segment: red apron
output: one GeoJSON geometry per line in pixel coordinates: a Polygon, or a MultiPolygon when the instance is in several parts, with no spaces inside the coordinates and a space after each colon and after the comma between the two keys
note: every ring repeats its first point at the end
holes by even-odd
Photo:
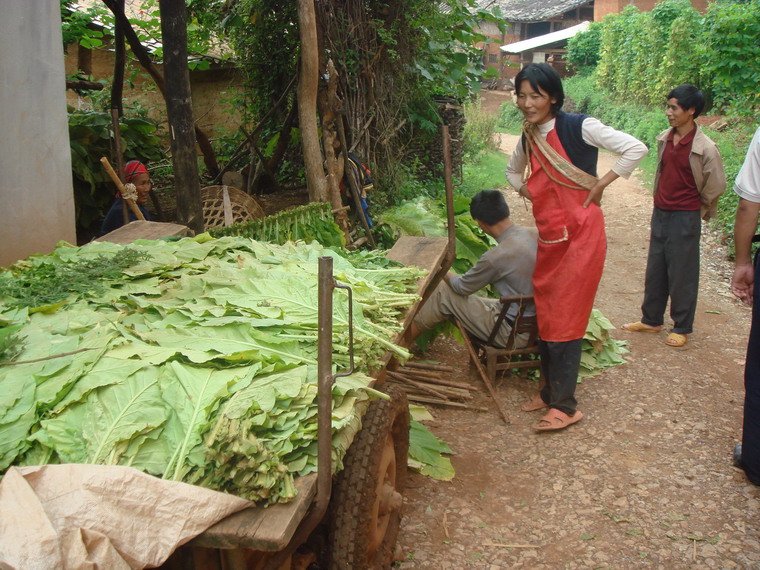
{"type": "MultiPolygon", "coordinates": [[[[595,296],[602,274],[606,251],[606,240],[603,214],[600,207],[593,203],[586,208],[581,207],[589,192],[564,187],[551,180],[536,157],[531,155],[532,173],[527,183],[532,199],[532,209],[539,235],[536,263],[533,278],[535,301],[540,339],[550,342],[563,342],[582,338],[585,333],[595,296]]],[[[547,135],[547,142],[564,157],[568,158],[554,128],[547,135]]],[[[542,155],[541,160],[551,172],[552,178],[575,185],[550,165],[542,155]]]]}

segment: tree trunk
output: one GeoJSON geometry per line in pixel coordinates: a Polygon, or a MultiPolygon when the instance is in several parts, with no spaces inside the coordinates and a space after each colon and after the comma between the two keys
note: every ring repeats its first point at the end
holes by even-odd
{"type": "MultiPolygon", "coordinates": [[[[119,117],[123,117],[123,88],[125,64],[125,43],[123,25],[119,20],[116,19],[114,33],[114,48],[115,52],[113,81],[111,91],[111,110],[116,109],[119,117]]],[[[117,0],[122,11],[124,8],[124,0],[117,0]]],[[[121,170],[117,171],[122,174],[121,170]]]]}
{"type": "Polygon", "coordinates": [[[259,190],[262,183],[262,177],[265,172],[269,172],[273,178],[278,171],[282,160],[287,150],[291,140],[291,131],[297,116],[297,103],[294,102],[279,132],[278,140],[272,155],[269,159],[266,164],[259,162],[256,168],[251,187],[253,189],[250,193],[256,192],[260,194],[265,192],[259,190]]]}
{"type": "MultiPolygon", "coordinates": [[[[168,105],[165,86],[163,77],[153,64],[149,53],[141,43],[124,12],[118,4],[118,0],[103,0],[104,4],[109,8],[114,15],[115,20],[121,25],[126,39],[133,53],[143,68],[149,73],[168,105]]],[[[216,176],[219,171],[219,168],[214,151],[206,134],[199,127],[194,126],[197,143],[203,155],[205,164],[210,176],[216,176]]]]}
{"type": "Polygon", "coordinates": [[[177,201],[177,212],[178,222],[186,225],[199,234],[204,229],[197,162],[195,149],[196,141],[195,137],[189,76],[187,61],[187,37],[184,0],[159,0],[164,58],[164,64],[167,92],[172,95],[166,99],[171,138],[171,145],[177,201]]]}
{"type": "Polygon", "coordinates": [[[341,120],[342,104],[337,94],[338,76],[332,60],[328,60],[325,75],[327,79],[326,85],[321,89],[318,98],[320,113],[322,117],[322,128],[323,144],[327,174],[327,188],[328,198],[333,208],[337,212],[335,216],[338,225],[344,233],[346,238],[346,243],[350,242],[348,217],[342,203],[340,192],[340,182],[343,176],[343,163],[337,159],[336,153],[341,147],[338,131],[337,121],[341,120]]]}
{"type": "Polygon", "coordinates": [[[320,145],[316,111],[319,75],[318,48],[314,0],[298,0],[299,31],[301,43],[301,55],[300,78],[298,89],[298,109],[307,184],[310,201],[327,201],[327,187],[323,165],[323,159],[320,145]]]}

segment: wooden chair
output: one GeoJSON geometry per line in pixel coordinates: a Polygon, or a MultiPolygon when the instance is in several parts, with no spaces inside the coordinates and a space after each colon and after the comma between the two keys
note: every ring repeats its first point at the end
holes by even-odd
{"type": "Polygon", "coordinates": [[[519,368],[538,368],[540,374],[540,363],[538,345],[538,335],[537,320],[535,315],[526,316],[525,312],[528,306],[533,300],[533,296],[516,295],[518,296],[501,297],[502,308],[488,340],[484,342],[478,339],[472,339],[479,357],[485,364],[486,373],[491,381],[495,381],[497,372],[519,368]],[[506,317],[509,310],[512,305],[517,305],[517,310],[512,328],[505,347],[497,347],[493,345],[494,340],[506,317]],[[522,348],[515,348],[516,336],[524,333],[528,338],[527,345],[522,348]]]}

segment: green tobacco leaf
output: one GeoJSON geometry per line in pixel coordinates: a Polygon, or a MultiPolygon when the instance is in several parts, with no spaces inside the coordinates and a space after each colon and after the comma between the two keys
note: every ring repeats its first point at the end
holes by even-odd
{"type": "Polygon", "coordinates": [[[178,362],[170,362],[161,381],[163,398],[170,406],[173,412],[171,417],[165,428],[165,433],[170,449],[176,449],[168,464],[164,478],[181,480],[186,473],[189,453],[201,442],[201,434],[209,420],[209,416],[222,398],[228,395],[231,386],[242,377],[251,373],[246,367],[220,370],[209,368],[201,368],[182,364],[178,362]]]}
{"type": "Polygon", "coordinates": [[[266,412],[273,410],[278,399],[295,398],[300,394],[303,386],[306,382],[309,367],[299,366],[282,372],[263,376],[257,376],[249,386],[236,392],[226,403],[222,411],[225,416],[232,419],[242,418],[252,410],[258,410],[266,412]]]}
{"type": "MultiPolygon", "coordinates": [[[[14,397],[15,402],[0,415],[0,472],[4,470],[15,461],[16,457],[28,447],[27,437],[37,420],[35,400],[35,380],[30,377],[15,379],[16,384],[22,384],[14,397]]],[[[2,383],[4,389],[7,383],[2,383]]]]}
{"type": "Polygon", "coordinates": [[[449,459],[441,454],[452,454],[451,450],[447,444],[432,434],[427,427],[413,419],[410,424],[410,432],[409,457],[418,464],[418,470],[423,474],[439,480],[451,480],[456,475],[449,459]]]}
{"type": "Polygon", "coordinates": [[[288,363],[316,363],[313,359],[306,356],[296,342],[278,339],[277,337],[243,325],[232,325],[217,327],[197,327],[172,330],[163,330],[142,334],[143,338],[163,347],[176,349],[193,362],[202,363],[221,356],[243,353],[258,353],[262,362],[282,361],[288,363]]]}
{"type": "Polygon", "coordinates": [[[127,360],[105,357],[99,360],[87,373],[81,377],[63,399],[52,410],[52,414],[58,414],[70,405],[84,400],[92,391],[105,386],[122,382],[139,370],[147,366],[147,362],[136,360],[127,360]]]}
{"type": "Polygon", "coordinates": [[[54,449],[66,462],[81,463],[118,464],[129,440],[140,434],[148,432],[164,423],[167,415],[158,386],[158,369],[154,367],[145,367],[120,383],[107,386],[90,393],[85,403],[70,406],[55,418],[41,421],[42,429],[34,434],[33,438],[54,449]]]}

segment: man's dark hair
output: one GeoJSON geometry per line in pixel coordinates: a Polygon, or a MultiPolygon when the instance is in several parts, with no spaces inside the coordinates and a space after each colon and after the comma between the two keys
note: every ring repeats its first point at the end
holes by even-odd
{"type": "Polygon", "coordinates": [[[548,94],[550,99],[556,99],[556,103],[552,103],[552,111],[555,113],[559,112],[563,105],[564,101],[564,92],[561,78],[557,72],[551,65],[544,63],[531,63],[524,67],[516,76],[514,82],[516,93],[520,95],[520,87],[523,81],[527,80],[533,89],[538,92],[539,88],[548,94]]]}
{"type": "Polygon", "coordinates": [[[690,84],[683,84],[670,91],[667,95],[666,100],[673,98],[677,100],[680,107],[685,110],[694,109],[695,111],[693,117],[695,119],[700,115],[705,105],[705,100],[703,92],[695,86],[690,84]]]}
{"type": "Polygon", "coordinates": [[[503,195],[499,190],[483,190],[476,194],[472,199],[470,205],[470,213],[473,219],[478,220],[489,225],[493,225],[509,217],[510,213],[509,208],[503,195]]]}

